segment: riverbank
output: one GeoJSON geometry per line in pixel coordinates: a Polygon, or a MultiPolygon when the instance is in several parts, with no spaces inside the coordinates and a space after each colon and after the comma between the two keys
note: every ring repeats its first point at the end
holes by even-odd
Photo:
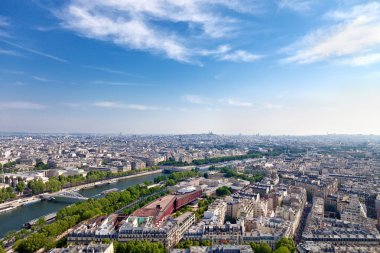
{"type": "MultiPolygon", "coordinates": [[[[57,212],[62,209],[71,204],[70,203],[50,201],[39,201],[35,203],[23,206],[16,208],[10,212],[6,213],[0,214],[0,238],[5,236],[9,231],[13,231],[21,229],[23,224],[32,220],[46,215],[50,213],[57,212]]],[[[142,184],[146,181],[153,182],[154,178],[162,174],[154,172],[152,174],[148,173],[133,175],[133,177],[125,178],[114,183],[108,184],[104,184],[94,187],[86,189],[85,188],[79,191],[81,195],[88,198],[92,198],[98,196],[104,191],[109,189],[116,188],[120,191],[124,190],[130,186],[142,184]]]]}
{"type": "Polygon", "coordinates": [[[163,169],[159,169],[157,170],[144,172],[136,174],[120,177],[109,179],[99,181],[91,183],[81,185],[72,187],[66,188],[60,191],[78,191],[84,189],[90,189],[94,187],[99,186],[106,184],[116,183],[116,182],[120,181],[137,177],[140,177],[148,175],[157,174],[162,173],[163,169]]]}
{"type": "MultiPolygon", "coordinates": [[[[60,191],[60,192],[71,191],[78,191],[84,189],[89,189],[107,184],[116,183],[116,182],[133,178],[145,176],[149,175],[162,173],[162,169],[152,171],[148,171],[136,174],[115,178],[103,180],[91,183],[89,183],[77,186],[66,188],[60,191]]],[[[15,209],[19,207],[24,206],[35,203],[39,201],[41,201],[41,197],[39,197],[47,193],[42,194],[30,197],[21,197],[15,200],[9,201],[10,202],[5,202],[0,204],[0,214],[11,212],[15,209]]]]}
{"type": "Polygon", "coordinates": [[[24,206],[35,203],[42,200],[37,196],[33,196],[31,197],[25,197],[8,202],[2,203],[0,205],[0,214],[10,212],[18,207],[23,206],[24,206]]]}

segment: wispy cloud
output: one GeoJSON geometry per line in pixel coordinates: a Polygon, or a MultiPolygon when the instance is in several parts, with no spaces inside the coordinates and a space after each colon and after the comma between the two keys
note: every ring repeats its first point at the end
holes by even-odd
{"type": "Polygon", "coordinates": [[[353,66],[363,66],[375,64],[380,62],[380,53],[375,53],[371,54],[368,54],[356,57],[354,57],[340,61],[339,63],[345,64],[353,66]]]}
{"type": "Polygon", "coordinates": [[[96,107],[107,108],[125,108],[125,105],[120,103],[108,101],[99,101],[101,102],[96,102],[92,104],[92,105],[96,107]]]}
{"type": "Polygon", "coordinates": [[[308,11],[316,4],[319,2],[315,0],[278,0],[277,3],[279,8],[284,9],[289,9],[293,11],[299,12],[303,12],[308,11]]]}
{"type": "MultiPolygon", "coordinates": [[[[123,47],[164,55],[168,58],[184,62],[194,62],[194,57],[200,56],[197,52],[201,51],[194,45],[199,45],[199,40],[207,41],[212,40],[217,42],[219,39],[233,36],[238,29],[241,22],[236,15],[228,15],[228,13],[240,13],[251,14],[256,12],[260,7],[259,1],[243,0],[215,0],[211,1],[203,0],[191,1],[161,0],[139,1],[122,0],[118,1],[89,1],[71,0],[63,9],[56,13],[57,17],[61,19],[63,27],[74,31],[85,37],[108,41],[123,47]],[[184,24],[189,32],[183,33],[183,28],[179,28],[177,24],[184,24]],[[221,9],[228,9],[229,11],[221,15],[221,9]],[[168,23],[172,25],[162,25],[168,23]]],[[[242,62],[251,61],[255,58],[247,52],[240,50],[224,59],[242,62]]]]}
{"type": "Polygon", "coordinates": [[[98,84],[99,84],[111,86],[128,86],[143,87],[147,87],[152,85],[144,84],[135,83],[123,82],[118,82],[108,81],[100,80],[96,80],[91,83],[98,84]]]}
{"type": "Polygon", "coordinates": [[[95,66],[91,66],[86,65],[82,66],[89,69],[93,69],[96,70],[113,74],[123,75],[127,76],[136,77],[142,78],[144,76],[134,74],[120,70],[113,69],[109,68],[95,66]]]}
{"type": "Polygon", "coordinates": [[[58,82],[57,80],[49,79],[44,77],[36,76],[32,76],[33,79],[41,82],[58,82]]]}
{"type": "Polygon", "coordinates": [[[0,102],[0,109],[26,109],[35,110],[42,109],[46,108],[46,106],[41,104],[31,102],[23,101],[11,101],[9,102],[0,102]]]}
{"type": "Polygon", "coordinates": [[[226,99],[221,100],[221,102],[231,106],[248,107],[254,106],[253,105],[253,104],[249,102],[245,102],[230,98],[226,99]]]}
{"type": "Polygon", "coordinates": [[[155,107],[149,106],[138,104],[129,104],[125,106],[128,107],[126,108],[133,109],[142,111],[151,110],[159,110],[159,108],[155,107]]]}
{"type": "Polygon", "coordinates": [[[197,95],[194,95],[189,94],[182,96],[183,99],[188,102],[194,104],[211,104],[211,101],[207,98],[197,95]]]}
{"type": "Polygon", "coordinates": [[[196,95],[192,95],[188,94],[183,96],[182,95],[182,99],[192,104],[205,105],[220,105],[222,104],[230,106],[237,106],[248,107],[253,105],[252,103],[248,102],[240,101],[242,100],[232,98],[216,99],[207,98],[202,96],[196,95]]]}
{"type": "Polygon", "coordinates": [[[0,49],[0,54],[5,55],[19,57],[23,57],[23,55],[16,51],[12,50],[0,49]]]}
{"type": "Polygon", "coordinates": [[[63,103],[63,105],[73,108],[77,108],[82,107],[82,105],[78,103],[63,103]]]}
{"type": "Polygon", "coordinates": [[[230,52],[225,54],[220,57],[220,60],[224,61],[241,62],[253,62],[263,57],[261,55],[253,54],[243,50],[235,50],[237,51],[230,52]]]}
{"type": "Polygon", "coordinates": [[[36,30],[42,32],[48,32],[56,29],[59,27],[53,26],[37,26],[33,28],[36,30]]]}
{"type": "Polygon", "coordinates": [[[0,29],[1,27],[5,27],[9,26],[9,22],[7,18],[3,16],[0,16],[0,29]]]}
{"type": "Polygon", "coordinates": [[[333,21],[333,25],[330,25],[311,32],[289,47],[285,48],[283,52],[290,54],[283,62],[289,63],[293,62],[303,64],[327,60],[338,60],[347,57],[353,57],[354,62],[359,59],[362,65],[377,62],[375,54],[379,53],[380,43],[380,2],[373,2],[368,4],[360,5],[355,6],[348,10],[330,12],[325,15],[329,20],[333,21]]]}
{"type": "Polygon", "coordinates": [[[140,104],[130,104],[117,102],[109,101],[100,101],[92,104],[90,105],[101,108],[118,109],[129,109],[142,111],[161,110],[170,110],[170,108],[168,107],[159,107],[151,106],[140,104]]]}
{"type": "Polygon", "coordinates": [[[200,49],[199,54],[203,56],[211,56],[221,61],[242,62],[252,62],[262,58],[262,56],[257,54],[253,54],[244,50],[233,50],[231,46],[224,44],[226,45],[221,45],[215,49],[211,50],[201,50],[200,49]]]}
{"type": "Polygon", "coordinates": [[[8,32],[4,29],[7,28],[10,24],[8,18],[3,16],[0,16],[0,37],[9,37],[9,36],[8,32]]]}
{"type": "Polygon", "coordinates": [[[19,44],[4,40],[1,40],[5,43],[16,48],[32,53],[47,58],[60,62],[65,63],[68,61],[64,59],[56,56],[39,51],[28,47],[22,46],[24,45],[19,44]]]}

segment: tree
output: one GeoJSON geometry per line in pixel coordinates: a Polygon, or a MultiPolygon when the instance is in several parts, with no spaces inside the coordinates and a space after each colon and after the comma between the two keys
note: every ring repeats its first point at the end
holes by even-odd
{"type": "Polygon", "coordinates": [[[45,185],[41,178],[37,179],[39,180],[34,179],[34,180],[29,182],[28,185],[29,188],[31,189],[33,194],[37,194],[41,193],[45,191],[45,185]]]}
{"type": "Polygon", "coordinates": [[[257,253],[272,253],[272,250],[270,246],[266,243],[262,243],[264,242],[260,243],[251,243],[250,245],[254,252],[257,253]]]}
{"type": "Polygon", "coordinates": [[[219,196],[226,196],[231,194],[232,193],[232,189],[231,188],[226,186],[221,186],[223,187],[219,187],[216,191],[216,194],[219,196]]]}
{"type": "Polygon", "coordinates": [[[36,233],[32,234],[26,239],[22,241],[21,242],[18,246],[17,249],[18,252],[23,253],[31,253],[35,252],[39,249],[43,247],[48,244],[49,244],[48,238],[43,234],[41,233],[36,233]]]}
{"type": "Polygon", "coordinates": [[[291,253],[294,253],[296,249],[296,247],[294,241],[292,239],[284,237],[282,237],[276,244],[276,249],[278,249],[282,247],[284,247],[288,248],[291,253]]]}
{"type": "Polygon", "coordinates": [[[291,253],[291,252],[287,247],[283,246],[280,247],[273,252],[274,253],[291,253]]]}
{"type": "Polygon", "coordinates": [[[211,241],[209,240],[203,240],[202,242],[202,246],[211,246],[211,241]]]}
{"type": "Polygon", "coordinates": [[[58,179],[54,178],[52,178],[47,182],[45,183],[45,187],[47,191],[52,192],[56,192],[61,190],[61,183],[58,179]]]}
{"type": "Polygon", "coordinates": [[[172,186],[176,184],[174,180],[173,179],[169,179],[168,181],[167,179],[167,184],[168,186],[172,186]]]}
{"type": "Polygon", "coordinates": [[[209,177],[209,175],[206,171],[204,174],[204,178],[208,179],[209,177]]]}
{"type": "Polygon", "coordinates": [[[26,187],[25,183],[23,181],[19,181],[16,186],[17,191],[22,194],[24,191],[26,187]]]}
{"type": "Polygon", "coordinates": [[[1,246],[0,244],[0,253],[5,253],[5,251],[2,244],[1,246]]]}

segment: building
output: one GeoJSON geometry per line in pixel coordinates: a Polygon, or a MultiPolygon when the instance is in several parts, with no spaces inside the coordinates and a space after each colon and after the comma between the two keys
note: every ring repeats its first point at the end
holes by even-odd
{"type": "Polygon", "coordinates": [[[367,220],[367,213],[365,205],[360,202],[357,196],[352,196],[349,201],[349,203],[342,211],[341,215],[341,219],[344,221],[355,223],[365,223],[367,220]]]}
{"type": "Polygon", "coordinates": [[[191,249],[175,249],[170,251],[170,253],[254,253],[252,249],[249,245],[214,245],[216,246],[208,247],[193,246],[189,248],[191,249]]]}
{"type": "Polygon", "coordinates": [[[151,217],[129,217],[125,222],[120,228],[118,234],[118,241],[123,242],[123,241],[138,240],[147,240],[153,242],[162,242],[166,248],[170,249],[176,245],[183,237],[185,232],[194,224],[195,220],[195,216],[192,212],[187,212],[174,219],[169,219],[163,224],[159,227],[155,226],[153,222],[151,217]]]}
{"type": "Polygon", "coordinates": [[[91,243],[87,245],[83,244],[77,245],[71,245],[66,248],[54,248],[47,252],[52,253],[114,253],[114,248],[113,243],[108,244],[98,243],[91,243]]]}

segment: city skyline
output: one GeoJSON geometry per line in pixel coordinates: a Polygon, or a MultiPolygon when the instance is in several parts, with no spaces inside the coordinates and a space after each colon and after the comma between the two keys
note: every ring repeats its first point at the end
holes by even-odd
{"type": "Polygon", "coordinates": [[[380,78],[378,68],[380,60],[380,3],[376,1],[344,1],[284,0],[186,1],[158,0],[141,3],[137,1],[89,1],[74,0],[57,3],[39,0],[24,2],[5,0],[0,5],[0,131],[11,132],[92,133],[157,134],[177,134],[213,132],[219,134],[244,134],[301,135],[335,133],[340,134],[380,134],[380,118],[376,116],[380,107],[378,82],[380,78]]]}

